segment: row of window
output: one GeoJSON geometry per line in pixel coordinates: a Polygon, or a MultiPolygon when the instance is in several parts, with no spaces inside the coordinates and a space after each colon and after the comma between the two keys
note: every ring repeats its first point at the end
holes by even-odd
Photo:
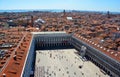
{"type": "Polygon", "coordinates": [[[39,38],[41,39],[36,39],[36,42],[41,42],[39,41],[47,42],[51,42],[64,41],[68,41],[66,40],[70,41],[70,38],[39,38]]]}
{"type": "Polygon", "coordinates": [[[50,35],[46,34],[42,34],[44,35],[35,35],[35,37],[60,37],[64,36],[63,37],[67,36],[71,36],[67,34],[48,34],[50,35]]]}

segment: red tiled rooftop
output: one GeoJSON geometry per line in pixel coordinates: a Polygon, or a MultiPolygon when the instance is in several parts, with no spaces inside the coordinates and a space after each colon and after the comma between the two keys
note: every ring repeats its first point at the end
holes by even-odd
{"type": "MultiPolygon", "coordinates": [[[[57,15],[55,15],[52,13],[43,13],[41,14],[35,14],[34,17],[35,17],[34,20],[40,18],[46,21],[46,23],[41,25],[39,29],[40,29],[39,31],[63,31],[64,29],[67,33],[71,33],[80,34],[78,35],[74,35],[78,38],[83,41],[99,50],[109,56],[115,59],[120,62],[120,53],[118,44],[119,46],[120,44],[119,39],[116,39],[114,42],[112,39],[114,31],[115,32],[120,32],[116,29],[119,28],[120,28],[117,22],[113,22],[111,21],[115,18],[120,18],[120,16],[119,15],[115,17],[114,15],[112,20],[112,17],[108,19],[105,15],[99,14],[88,14],[88,16],[86,12],[85,14],[83,13],[69,13],[65,14],[68,15],[72,17],[78,21],[76,22],[75,23],[79,24],[78,25],[76,28],[74,21],[69,21],[65,18],[67,17],[60,17],[62,13],[54,13],[57,15]],[[106,39],[104,44],[99,43],[100,40],[104,40],[104,38],[107,38],[110,37],[109,39],[106,39]],[[117,47],[118,49],[117,51],[109,49],[114,47],[117,47]],[[85,37],[83,36],[84,39],[83,39],[77,36],[81,35],[81,37],[84,33],[85,37]],[[67,25],[68,27],[68,29],[67,30],[63,27],[67,25]],[[91,29],[91,27],[94,27],[94,29],[91,29]],[[91,40],[90,41],[86,41],[87,38],[87,40],[91,40]],[[109,29],[107,32],[106,29],[109,29]],[[88,35],[89,34],[91,35],[88,35]]],[[[8,43],[6,42],[14,43],[14,46],[10,49],[9,49],[11,54],[19,42],[22,37],[23,37],[25,29],[28,29],[30,31],[37,31],[39,30],[35,30],[37,29],[32,27],[24,28],[20,27],[16,27],[8,30],[0,29],[0,32],[6,33],[8,37],[4,38],[5,39],[0,40],[1,43],[8,43]],[[20,31],[23,30],[23,32],[20,31]]],[[[27,45],[29,45],[29,43],[26,45],[18,47],[21,49],[17,49],[17,52],[26,51],[27,45]]],[[[19,65],[19,61],[16,63],[14,62],[13,58],[11,59],[13,62],[9,62],[12,64],[12,63],[14,64],[12,65],[17,64],[19,65]]],[[[9,73],[11,74],[13,73],[17,70],[13,68],[14,70],[11,72],[9,73]]],[[[22,15],[21,14],[17,14],[19,15],[15,17],[19,18],[16,21],[21,18],[17,17],[22,15]]],[[[16,56],[20,59],[21,54],[16,56]]],[[[25,41],[22,43],[26,44],[27,42],[25,41]]],[[[0,17],[4,17],[6,21],[6,17],[2,16],[0,17]]],[[[5,71],[6,73],[10,71],[6,71],[5,71]]],[[[2,66],[0,63],[0,67],[2,66]]],[[[11,70],[12,66],[11,68],[8,68],[11,70]]],[[[30,26],[30,22],[29,25],[30,26]]]]}
{"type": "Polygon", "coordinates": [[[85,38],[76,34],[74,36],[88,44],[93,47],[99,50],[105,54],[116,60],[120,62],[120,56],[119,51],[115,53],[115,51],[114,50],[110,50],[98,44],[93,41],[89,41],[91,40],[87,41],[89,40],[85,38]]]}
{"type": "MultiPolygon", "coordinates": [[[[23,67],[26,56],[29,46],[31,39],[31,34],[29,33],[24,32],[24,36],[22,36],[22,39],[19,41],[18,39],[11,41],[13,40],[7,40],[10,41],[14,42],[13,41],[15,42],[20,41],[18,42],[22,44],[18,44],[17,48],[11,48],[7,54],[5,55],[9,57],[8,59],[4,59],[0,61],[1,64],[0,65],[1,70],[0,75],[0,77],[3,77],[3,74],[6,74],[7,77],[20,77],[23,67]],[[17,60],[16,61],[13,57],[16,55],[17,60]]],[[[15,34],[17,34],[16,32],[15,34]]],[[[21,36],[19,37],[21,38],[21,36]]]]}

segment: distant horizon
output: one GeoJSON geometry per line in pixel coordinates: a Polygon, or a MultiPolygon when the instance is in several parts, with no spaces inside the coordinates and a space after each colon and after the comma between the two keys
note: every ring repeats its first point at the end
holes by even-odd
{"type": "Polygon", "coordinates": [[[36,9],[34,10],[39,9],[37,10],[42,9],[58,9],[73,10],[78,10],[93,11],[107,11],[116,12],[120,12],[120,8],[119,3],[120,5],[120,0],[6,0],[8,1],[4,0],[0,0],[0,10],[17,10],[21,9],[23,10],[36,9]]]}
{"type": "Polygon", "coordinates": [[[29,12],[34,11],[45,11],[58,12],[62,12],[64,10],[68,11],[66,12],[70,11],[74,11],[87,12],[100,12],[107,13],[109,11],[110,13],[116,13],[120,14],[120,12],[110,11],[109,10],[107,11],[102,11],[88,10],[76,10],[72,9],[74,10],[66,9],[11,9],[5,10],[7,9],[3,10],[4,9],[1,10],[0,8],[0,13],[5,12],[27,12],[31,11],[29,12]]]}

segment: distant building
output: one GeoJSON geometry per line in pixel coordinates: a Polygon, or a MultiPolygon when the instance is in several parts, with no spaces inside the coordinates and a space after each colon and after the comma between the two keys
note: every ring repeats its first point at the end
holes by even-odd
{"type": "Polygon", "coordinates": [[[33,22],[38,23],[45,23],[45,21],[39,18],[40,19],[38,19],[33,22]]]}
{"type": "Polygon", "coordinates": [[[107,17],[110,18],[110,12],[108,11],[107,13],[107,17]]]}
{"type": "Polygon", "coordinates": [[[120,32],[116,32],[114,33],[113,34],[113,38],[112,36],[113,40],[114,40],[118,38],[120,38],[120,32]]]}
{"type": "Polygon", "coordinates": [[[68,21],[69,20],[73,20],[73,18],[71,17],[66,17],[68,21]]]}
{"type": "Polygon", "coordinates": [[[31,16],[31,25],[33,28],[33,16],[31,16]]]}
{"type": "Polygon", "coordinates": [[[45,21],[39,18],[40,19],[38,19],[34,21],[34,25],[35,27],[39,27],[40,28],[43,23],[44,25],[45,21]]]}
{"type": "Polygon", "coordinates": [[[66,15],[66,13],[64,9],[63,13],[65,17],[66,15]]]}
{"type": "Polygon", "coordinates": [[[13,20],[9,20],[7,23],[8,25],[12,27],[16,27],[17,25],[13,20]]]}

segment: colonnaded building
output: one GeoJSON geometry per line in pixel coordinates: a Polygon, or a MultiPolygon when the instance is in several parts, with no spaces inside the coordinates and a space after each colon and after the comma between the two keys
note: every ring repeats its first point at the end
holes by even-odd
{"type": "Polygon", "coordinates": [[[27,56],[24,67],[21,77],[60,77],[58,76],[65,77],[79,77],[85,76],[100,77],[120,77],[120,62],[119,62],[105,54],[93,47],[73,36],[75,35],[71,34],[67,34],[66,32],[32,32],[33,36],[32,39],[27,56]],[[74,57],[74,55],[70,54],[73,52],[67,52],[67,53],[62,50],[67,49],[69,49],[67,50],[64,51],[68,51],[70,49],[74,49],[75,50],[74,54],[78,56],[74,57]],[[97,70],[99,69],[102,73],[102,74],[98,72],[95,73],[94,71],[95,69],[97,70]],[[86,65],[89,65],[89,63],[94,63],[90,65],[95,68],[90,68],[86,65]],[[93,69],[93,72],[89,71],[90,70],[91,70],[93,69]],[[78,69],[77,71],[77,67],[78,65],[78,69]],[[87,72],[87,73],[85,72],[86,70],[87,72]],[[91,72],[91,74],[88,73],[91,72]],[[68,64],[67,66],[65,65],[68,64]],[[73,56],[69,56],[71,55],[73,56]],[[73,59],[71,58],[73,57],[73,59]],[[55,53],[52,53],[53,52],[55,53]],[[75,61],[74,59],[75,58],[75,61]],[[55,62],[56,61],[58,62],[55,62]]]}

